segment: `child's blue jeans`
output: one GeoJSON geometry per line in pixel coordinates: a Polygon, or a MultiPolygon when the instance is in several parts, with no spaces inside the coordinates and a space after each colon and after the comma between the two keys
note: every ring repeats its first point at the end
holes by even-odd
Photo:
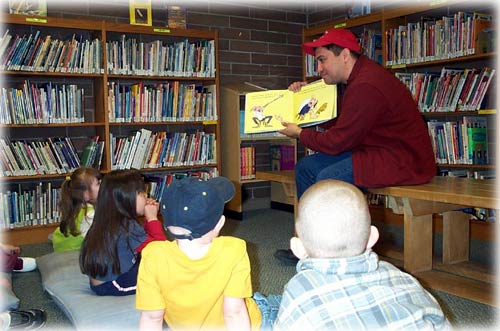
{"type": "Polygon", "coordinates": [[[262,331],[271,331],[275,320],[276,320],[282,296],[280,295],[269,295],[267,298],[262,294],[258,292],[254,292],[253,298],[261,312],[262,317],[262,321],[260,329],[262,331]]]}

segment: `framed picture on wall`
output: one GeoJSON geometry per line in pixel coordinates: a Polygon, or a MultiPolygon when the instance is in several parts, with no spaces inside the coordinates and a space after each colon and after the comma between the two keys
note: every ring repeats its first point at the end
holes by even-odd
{"type": "Polygon", "coordinates": [[[129,6],[130,20],[130,24],[139,25],[152,26],[152,17],[151,0],[130,0],[129,6]]]}
{"type": "Polygon", "coordinates": [[[47,4],[46,0],[9,0],[9,13],[12,14],[30,15],[43,16],[47,16],[47,4]]]}

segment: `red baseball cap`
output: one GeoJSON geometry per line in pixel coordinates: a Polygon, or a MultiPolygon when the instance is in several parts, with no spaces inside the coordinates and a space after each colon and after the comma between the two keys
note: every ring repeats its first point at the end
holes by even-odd
{"type": "Polygon", "coordinates": [[[348,48],[350,50],[355,52],[360,53],[360,47],[356,37],[350,30],[342,29],[331,29],[326,31],[321,37],[314,41],[302,44],[303,50],[308,54],[315,55],[315,47],[323,47],[332,44],[334,44],[344,48],[348,48]]]}

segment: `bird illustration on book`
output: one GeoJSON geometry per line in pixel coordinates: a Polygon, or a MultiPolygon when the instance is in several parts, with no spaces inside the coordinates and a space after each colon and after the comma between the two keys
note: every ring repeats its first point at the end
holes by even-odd
{"type": "Polygon", "coordinates": [[[327,107],[328,106],[328,102],[327,104],[326,102],[322,104],[321,107],[318,108],[315,112],[316,116],[323,112],[327,107]]]}
{"type": "Polygon", "coordinates": [[[297,119],[300,121],[303,121],[306,115],[309,114],[310,118],[313,119],[317,117],[317,115],[315,111],[314,110],[318,102],[318,101],[315,97],[311,97],[311,98],[305,100],[299,108],[299,111],[297,115],[297,119]]]}
{"type": "Polygon", "coordinates": [[[270,122],[274,116],[270,115],[266,116],[264,113],[264,109],[272,103],[276,101],[284,96],[284,94],[281,94],[275,98],[262,106],[256,106],[252,107],[251,111],[253,112],[254,117],[252,118],[254,122],[257,125],[253,128],[259,128],[263,123],[265,127],[270,127],[270,122]]]}

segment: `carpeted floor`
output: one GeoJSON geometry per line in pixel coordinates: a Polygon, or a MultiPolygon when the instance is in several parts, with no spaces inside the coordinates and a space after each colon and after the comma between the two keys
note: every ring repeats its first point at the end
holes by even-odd
{"type": "MultiPolygon", "coordinates": [[[[275,250],[281,248],[287,248],[289,239],[293,232],[293,217],[291,213],[275,210],[258,210],[246,213],[243,221],[228,220],[222,232],[223,235],[232,235],[246,240],[249,254],[252,265],[252,278],[254,291],[258,291],[264,294],[281,294],[284,285],[295,273],[295,267],[281,265],[272,255],[275,250]]],[[[437,291],[430,291],[436,297],[453,326],[457,329],[469,330],[474,329],[482,330],[495,327],[497,323],[498,309],[493,307],[437,291]]],[[[13,275],[14,290],[21,300],[21,308],[43,308],[47,312],[48,318],[46,329],[53,330],[74,330],[71,324],[47,293],[42,291],[39,271],[28,273],[18,273],[13,275]]],[[[24,256],[41,256],[52,251],[50,244],[26,245],[22,247],[24,256]]]]}

